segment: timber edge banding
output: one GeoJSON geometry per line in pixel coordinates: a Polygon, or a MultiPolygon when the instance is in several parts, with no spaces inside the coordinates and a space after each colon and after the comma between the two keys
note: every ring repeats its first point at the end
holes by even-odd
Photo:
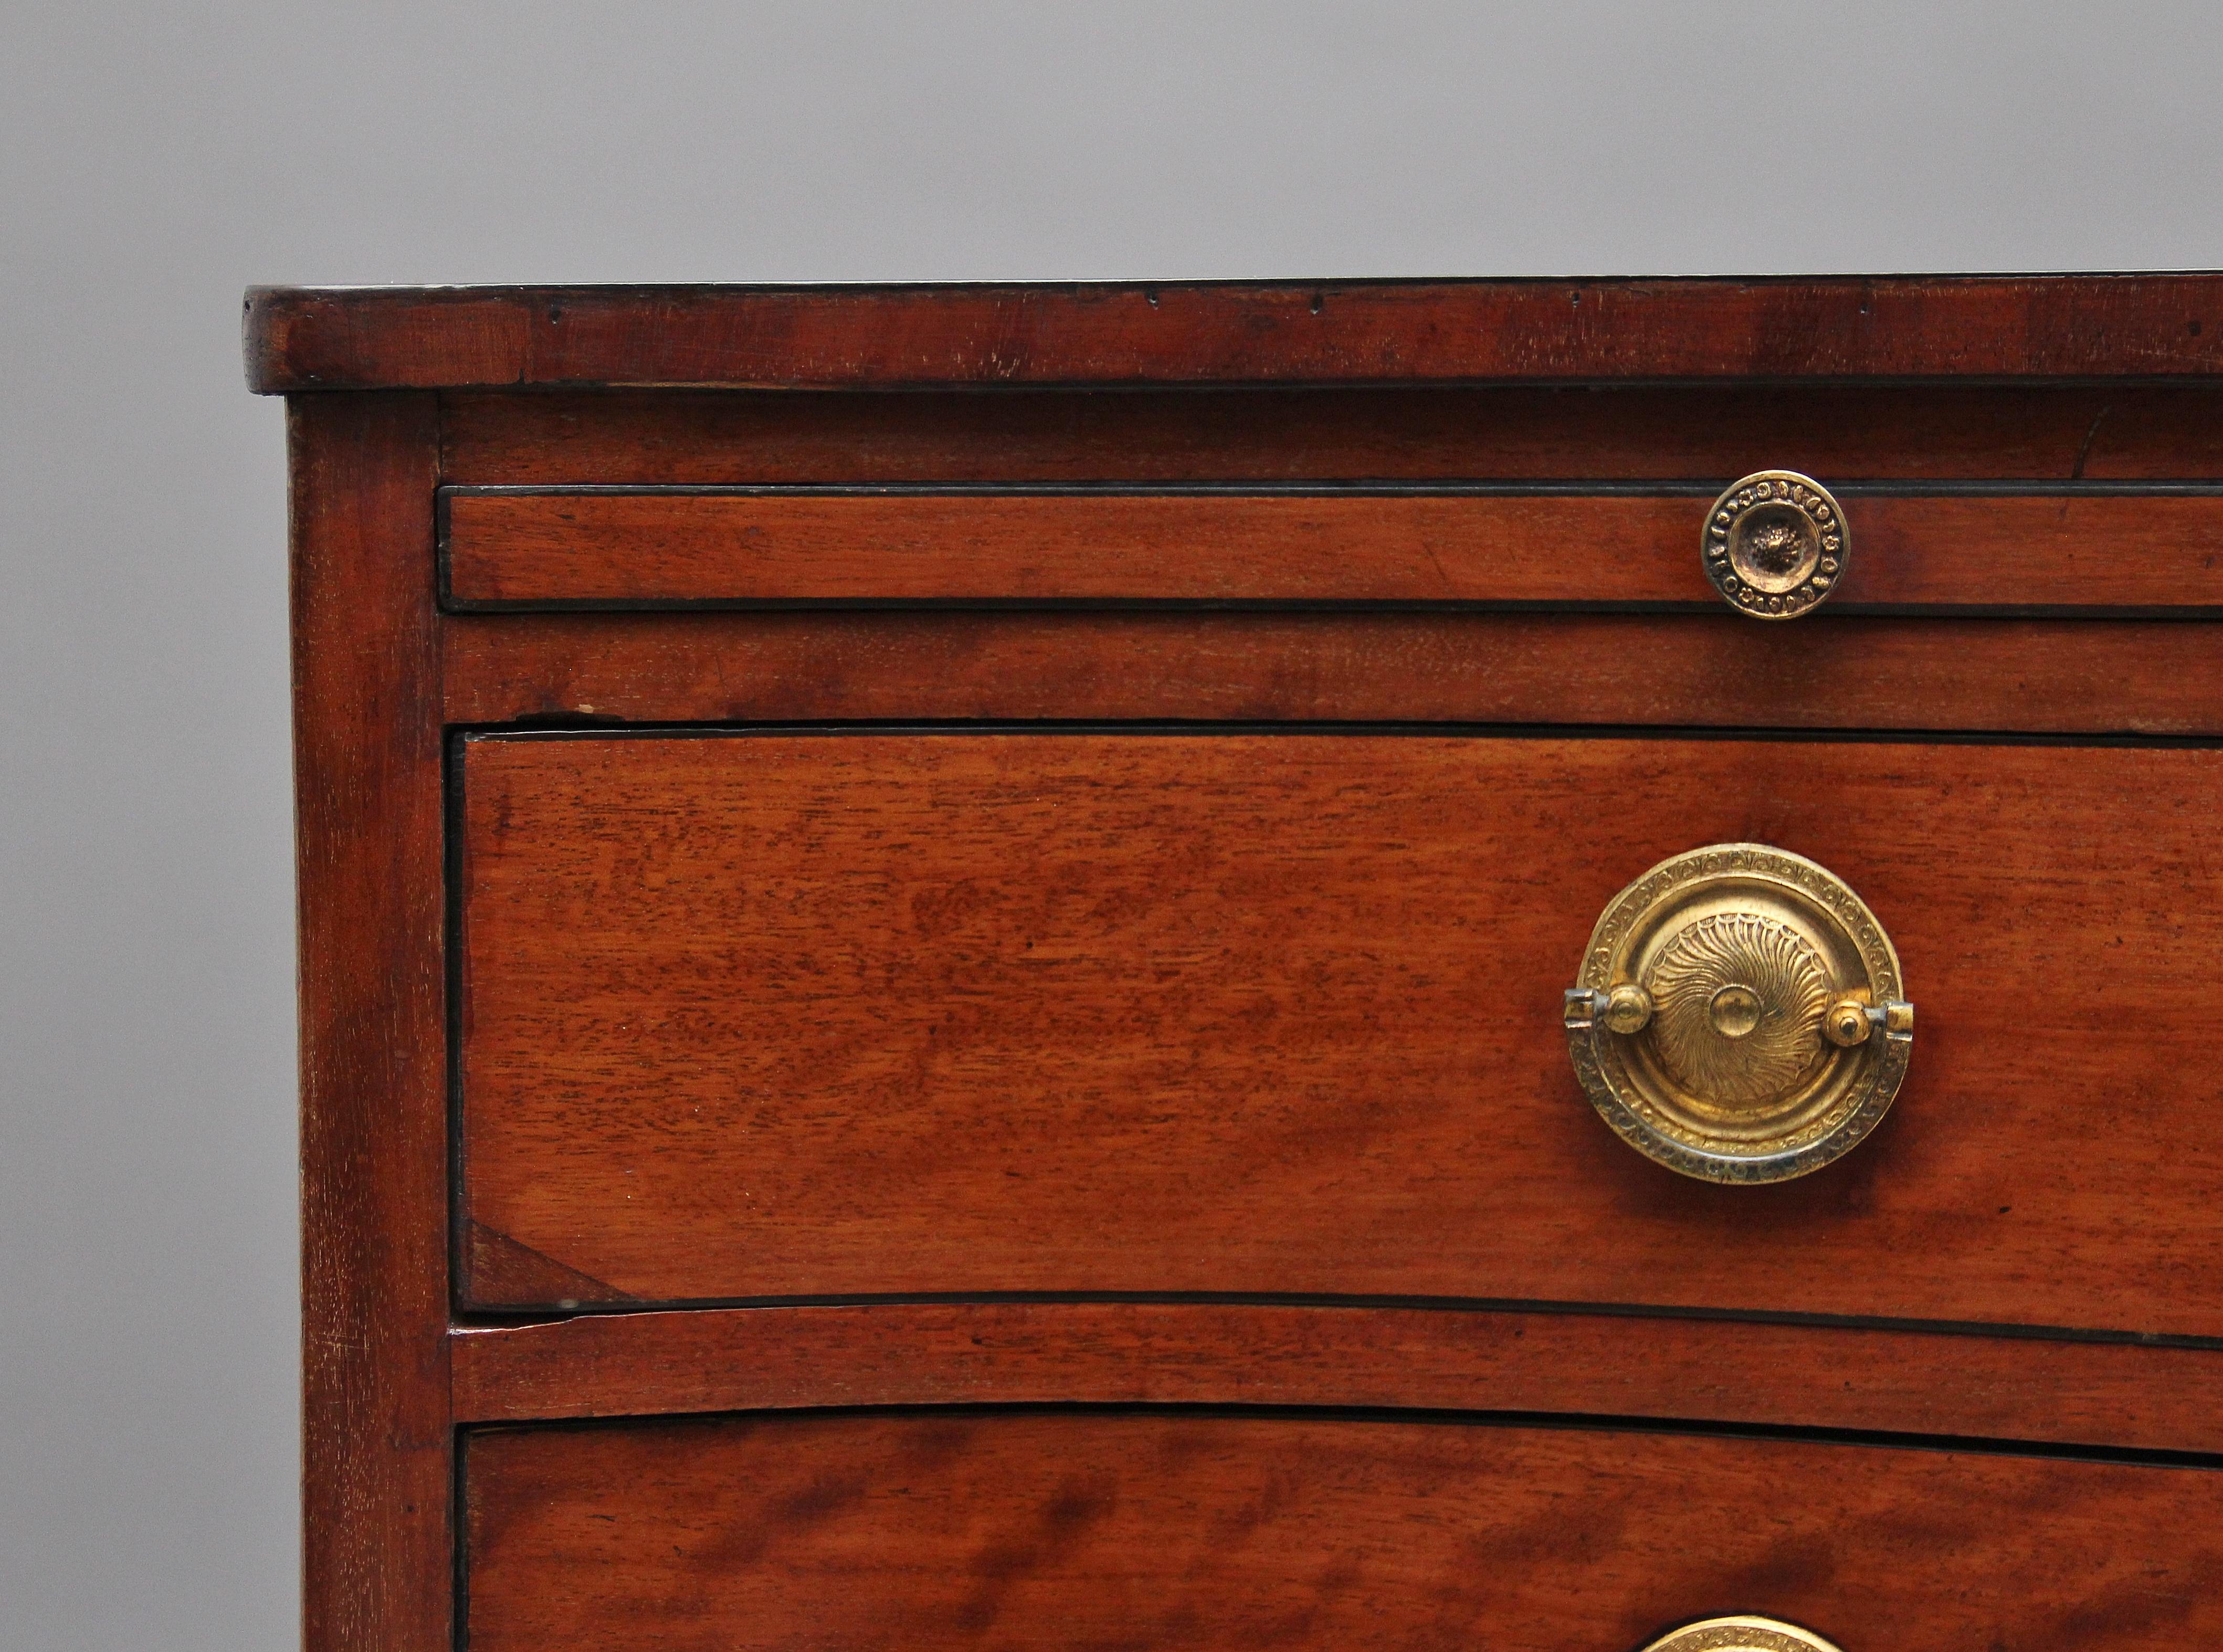
{"type": "Polygon", "coordinates": [[[2223,274],[2120,274],[2068,276],[1985,275],[1739,279],[1722,278],[819,286],[250,287],[242,319],[248,381],[255,392],[606,385],[799,389],[1245,384],[1331,385],[1690,380],[2163,379],[2223,375],[2223,274]]]}

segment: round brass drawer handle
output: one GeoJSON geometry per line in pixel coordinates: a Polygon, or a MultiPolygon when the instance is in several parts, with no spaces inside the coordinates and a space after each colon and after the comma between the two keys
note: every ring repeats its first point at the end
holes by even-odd
{"type": "Polygon", "coordinates": [[[1688,1625],[1653,1642],[1643,1652],[1840,1652],[1834,1643],[1816,1634],[1782,1621],[1756,1615],[1713,1618],[1688,1625]]]}
{"type": "Polygon", "coordinates": [[[1618,894],[1600,917],[1563,1015],[1573,1065],[1592,1104],[1622,1138],[1661,1164],[1701,1180],[1741,1183],[1783,1181],[1816,1170],[1859,1144],[1884,1116],[1899,1090],[1911,1049],[1914,1006],[1904,999],[1897,953],[1873,913],[1847,884],[1813,861],[1764,844],[1724,842],[1663,861],[1618,894]]]}
{"type": "Polygon", "coordinates": [[[1766,470],[1740,479],[1714,501],[1702,533],[1702,565],[1715,590],[1733,608],[1754,618],[1773,621],[1796,618],[1814,609],[1836,589],[1850,560],[1850,536],[1837,501],[1820,483],[1795,471],[1766,470]]]}

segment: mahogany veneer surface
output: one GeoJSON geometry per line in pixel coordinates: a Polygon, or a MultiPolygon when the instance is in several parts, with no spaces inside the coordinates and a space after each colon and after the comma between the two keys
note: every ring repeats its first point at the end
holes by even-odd
{"type": "Polygon", "coordinates": [[[1607,381],[1581,385],[1086,390],[1009,388],[940,393],[635,390],[450,391],[440,397],[444,479],[459,484],[686,484],[1483,480],[1724,482],[1764,463],[1786,463],[1827,480],[1985,482],[2184,481],[2223,477],[2223,393],[2206,381],[2058,385],[1634,383],[1607,381]]]}
{"type": "Polygon", "coordinates": [[[561,1265],[560,1299],[645,1301],[1014,1290],[1387,1295],[1609,1302],[2223,1334],[2223,1228],[2205,1024],[2151,1012],[2208,968],[2223,867],[2212,852],[2223,755],[2204,749],[1840,741],[1552,739],[1396,732],[909,732],[473,738],[462,747],[463,1197],[476,1233],[465,1299],[482,1305],[549,1305],[550,1287],[504,1277],[510,1245],[561,1265]],[[1866,892],[1896,942],[1919,1013],[1915,1062],[1891,1119],[1857,1154],[1796,1183],[1735,1189],[1688,1182],[1627,1151],[1584,1101],[1559,1034],[1559,1006],[1598,913],[1622,885],[1684,847],[1760,840],[1810,855],[1866,892]]]}
{"type": "Polygon", "coordinates": [[[289,397],[301,950],[305,1641],[311,1652],[853,1646],[1476,1646],[1623,1652],[1695,1615],[1773,1611],[1864,1649],[2202,1647],[2218,1636],[2223,1253],[2208,993],[2219,947],[2223,274],[766,288],[255,289],[244,312],[249,383],[289,397]],[[1735,1189],[1687,1182],[1628,1151],[1593,1116],[1566,1066],[1558,1002],[1602,904],[1660,857],[1728,837],[1776,842],[1843,874],[1891,930],[1919,1011],[1912,1069],[1892,1116],[1849,1157],[1799,1182],[1735,1189]],[[1694,513],[1737,476],[1798,469],[1840,490],[1857,534],[1846,590],[1817,615],[1768,626],[1715,606],[1697,579],[1694,513]]]}
{"type": "Polygon", "coordinates": [[[945,1302],[612,1313],[469,1326],[453,1334],[454,1407],[458,1419],[483,1422],[841,1405],[1084,1402],[1409,1407],[1722,1422],[2223,1453],[2223,1363],[2210,1348],[2043,1336],[1565,1311],[1187,1302],[945,1302]]]}
{"type": "Polygon", "coordinates": [[[437,409],[428,395],[312,400],[289,407],[293,551],[292,590],[300,965],[304,1529],[304,1640],[316,1652],[427,1652],[452,1646],[452,1430],[444,1339],[449,1316],[443,892],[442,753],[430,520],[420,508],[437,482],[437,409]]]}
{"type": "Polygon", "coordinates": [[[1678,1619],[1760,1611],[1813,1628],[1849,1648],[2088,1652],[2203,1644],[2223,1634],[2223,1475],[2214,1471],[1787,1441],[1351,1419],[1086,1414],[847,1416],[484,1433],[470,1438],[465,1469],[470,1636],[475,1652],[620,1644],[644,1652],[755,1652],[756,1649],[1040,1647],[1489,1648],[1510,1652],[1633,1648],[1678,1619]]]}
{"type": "Polygon", "coordinates": [[[1504,723],[2165,735],[2223,735],[2223,634],[2207,622],[1820,616],[1766,627],[1735,615],[1365,612],[1333,615],[1110,613],[940,612],[566,614],[452,616],[444,625],[446,713],[454,723],[954,719],[1405,720],[1504,723]]]}

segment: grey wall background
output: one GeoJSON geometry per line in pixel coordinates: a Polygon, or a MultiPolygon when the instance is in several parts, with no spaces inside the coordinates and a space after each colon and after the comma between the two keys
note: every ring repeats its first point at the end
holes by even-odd
{"type": "Polygon", "coordinates": [[[246,283],[1856,271],[2221,266],[2223,9],[2208,3],[1531,4],[617,4],[18,6],[9,18],[0,90],[6,273],[0,747],[0,1644],[11,1649],[278,1649],[293,1642],[295,1415],[293,1049],[280,410],[242,392],[235,333],[246,283]]]}

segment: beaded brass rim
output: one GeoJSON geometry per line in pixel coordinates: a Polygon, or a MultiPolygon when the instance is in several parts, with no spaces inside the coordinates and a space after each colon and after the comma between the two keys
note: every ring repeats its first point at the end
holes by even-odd
{"type": "Polygon", "coordinates": [[[1793,619],[1813,610],[1836,590],[1849,562],[1850,535],[1836,500],[1814,479],[1790,470],[1766,470],[1740,478],[1713,503],[1702,532],[1702,564],[1713,588],[1730,606],[1753,617],[1773,621],[1793,619]]]}
{"type": "Polygon", "coordinates": [[[1643,1652],[1841,1652],[1836,1644],[1816,1634],[1782,1621],[1762,1617],[1726,1617],[1690,1624],[1653,1642],[1643,1652]]]}
{"type": "Polygon", "coordinates": [[[1658,864],[1609,902],[1595,929],[1564,1014],[1571,1057],[1590,1102],[1623,1140],[1660,1163],[1697,1180],[1765,1183],[1809,1174],[1847,1152],[1873,1131],[1897,1096],[1911,1053],[1914,1007],[1904,999],[1899,958],[1876,916],[1847,884],[1813,861],[1769,845],[1726,842],[1690,851],[1658,864]]]}

